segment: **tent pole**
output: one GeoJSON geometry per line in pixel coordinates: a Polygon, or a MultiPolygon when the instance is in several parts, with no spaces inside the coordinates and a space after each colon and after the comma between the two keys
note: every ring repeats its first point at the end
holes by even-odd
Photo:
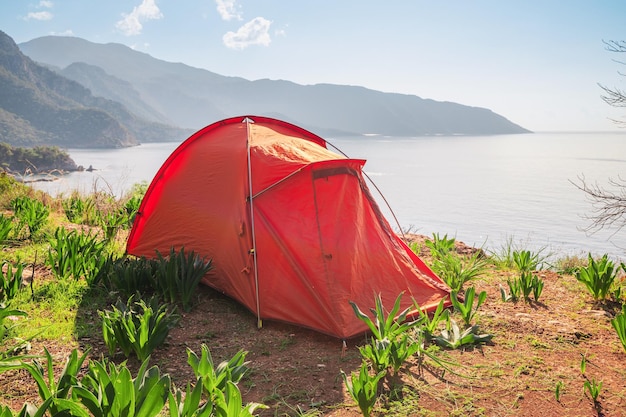
{"type": "Polygon", "coordinates": [[[251,157],[250,142],[250,123],[254,123],[250,118],[246,117],[244,121],[246,124],[247,134],[246,138],[247,154],[248,185],[249,187],[249,199],[250,209],[251,227],[252,247],[250,251],[253,257],[254,272],[255,290],[256,303],[257,325],[259,329],[262,327],[262,322],[260,314],[260,306],[259,293],[258,276],[257,263],[256,242],[255,230],[254,211],[253,194],[252,183],[251,157]]]}

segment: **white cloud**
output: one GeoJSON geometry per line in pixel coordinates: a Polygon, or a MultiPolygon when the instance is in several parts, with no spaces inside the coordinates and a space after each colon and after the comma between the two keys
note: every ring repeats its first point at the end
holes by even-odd
{"type": "Polygon", "coordinates": [[[116,28],[121,31],[124,35],[129,36],[140,34],[143,28],[143,22],[150,20],[157,20],[163,18],[163,15],[154,0],[142,0],[142,3],[138,6],[134,7],[132,12],[129,14],[122,13],[123,19],[116,23],[116,28]]]}
{"type": "Polygon", "coordinates": [[[223,37],[223,42],[228,48],[235,49],[244,49],[251,45],[260,45],[267,46],[272,42],[269,34],[269,30],[272,22],[262,17],[257,17],[239,28],[237,32],[227,32],[223,37]]]}
{"type": "Polygon", "coordinates": [[[54,4],[53,3],[52,1],[46,0],[41,0],[37,7],[40,8],[52,8],[54,4]]]}
{"type": "Polygon", "coordinates": [[[53,18],[53,14],[47,11],[41,11],[39,12],[32,12],[28,13],[24,19],[27,20],[37,20],[41,21],[50,20],[53,18]]]}
{"type": "Polygon", "coordinates": [[[240,6],[236,4],[237,0],[215,0],[217,5],[217,10],[223,20],[229,21],[233,19],[242,20],[242,15],[240,10],[240,6]]]}
{"type": "Polygon", "coordinates": [[[50,33],[51,35],[60,36],[74,36],[73,30],[69,29],[62,32],[54,32],[54,31],[50,33]]]}

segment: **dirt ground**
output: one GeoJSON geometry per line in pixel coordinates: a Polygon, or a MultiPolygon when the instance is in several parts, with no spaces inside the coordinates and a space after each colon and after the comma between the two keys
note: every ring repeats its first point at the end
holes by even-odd
{"type": "MultiPolygon", "coordinates": [[[[489,296],[476,317],[482,332],[494,334],[492,342],[479,348],[439,352],[442,357],[458,363],[445,373],[430,362],[421,375],[416,362],[411,360],[401,372],[403,388],[398,398],[381,397],[373,415],[430,416],[626,416],[626,355],[609,321],[619,306],[594,306],[591,298],[574,278],[547,271],[540,271],[545,285],[539,304],[501,302],[499,288],[513,272],[498,272],[488,278],[473,281],[477,291],[485,290],[489,296]],[[597,404],[583,390],[585,379],[603,382],[597,404]],[[588,362],[585,376],[581,374],[580,365],[583,354],[588,362]],[[562,386],[560,400],[556,400],[555,389],[558,384],[562,386]]],[[[361,362],[358,346],[365,343],[365,336],[345,342],[301,328],[274,322],[266,322],[258,330],[255,316],[237,303],[213,290],[203,286],[198,292],[196,307],[189,313],[183,313],[180,325],[171,332],[166,344],[153,354],[152,362],[171,375],[175,383],[181,386],[193,380],[192,370],[187,364],[187,347],[199,354],[202,344],[208,345],[216,362],[229,358],[240,349],[246,350],[251,372],[240,384],[244,402],[254,401],[268,405],[269,409],[258,412],[262,416],[360,416],[360,412],[346,392],[339,371],[350,373],[358,368],[361,362]]],[[[24,402],[37,400],[35,387],[27,373],[20,371],[0,374],[0,403],[18,410],[24,402]]],[[[92,346],[92,358],[107,354],[99,334],[77,341],[81,347],[92,346]]],[[[75,343],[51,345],[47,341],[46,346],[61,365],[75,343]]],[[[33,342],[33,353],[43,350],[43,343],[33,342]]]]}

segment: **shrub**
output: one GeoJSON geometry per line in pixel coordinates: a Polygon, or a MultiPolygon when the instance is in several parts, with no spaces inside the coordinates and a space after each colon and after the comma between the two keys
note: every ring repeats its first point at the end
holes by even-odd
{"type": "Polygon", "coordinates": [[[439,234],[433,233],[431,240],[426,240],[425,244],[430,250],[432,258],[440,258],[446,255],[454,250],[455,246],[455,238],[448,238],[447,234],[442,237],[439,236],[439,234]]]}
{"type": "Polygon", "coordinates": [[[435,273],[450,287],[452,291],[461,291],[465,283],[476,278],[484,273],[487,267],[487,263],[480,252],[475,253],[469,257],[463,257],[451,252],[450,252],[440,257],[433,260],[432,268],[435,273]]]}
{"type": "Polygon", "coordinates": [[[19,263],[13,265],[6,261],[2,261],[0,264],[0,302],[7,301],[13,299],[20,289],[22,284],[23,277],[22,277],[25,264],[19,263]]]}
{"type": "Polygon", "coordinates": [[[626,304],[622,304],[622,313],[616,315],[611,321],[611,325],[615,330],[621,343],[624,350],[626,353],[626,304]]]}
{"type": "Polygon", "coordinates": [[[520,272],[528,272],[537,270],[539,263],[539,254],[533,253],[528,250],[524,250],[520,251],[513,251],[513,259],[515,264],[517,268],[520,272]]]}
{"type": "Polygon", "coordinates": [[[591,293],[595,301],[604,300],[609,292],[612,285],[618,273],[618,269],[612,261],[608,259],[608,255],[606,254],[598,261],[594,260],[590,253],[588,254],[588,266],[579,268],[576,272],[576,279],[584,284],[591,293]]]}
{"type": "Polygon", "coordinates": [[[89,286],[95,285],[100,268],[104,265],[107,259],[105,255],[105,250],[106,246],[104,241],[100,241],[95,235],[87,234],[74,230],[69,232],[65,229],[60,227],[55,230],[54,237],[49,240],[50,248],[46,260],[47,265],[51,268],[56,277],[60,279],[66,279],[72,277],[76,280],[84,276],[89,286]]]}
{"type": "Polygon", "coordinates": [[[156,417],[163,410],[169,396],[172,385],[170,375],[161,373],[159,368],[155,366],[148,368],[148,357],[142,363],[136,377],[133,378],[126,364],[117,365],[106,360],[90,362],[87,373],[80,384],[73,388],[73,398],[84,404],[93,416],[123,417],[130,416],[156,417]]]}
{"type": "Polygon", "coordinates": [[[128,228],[132,227],[135,217],[139,209],[140,205],[142,201],[142,196],[138,195],[133,195],[124,205],[124,210],[127,221],[124,227],[128,228]]]}
{"type": "Polygon", "coordinates": [[[340,371],[346,385],[347,391],[357,404],[361,412],[364,417],[369,417],[378,398],[378,386],[380,381],[385,375],[384,370],[372,376],[369,372],[367,362],[362,362],[360,369],[358,374],[352,373],[349,381],[347,375],[342,371],[340,371]]]}
{"type": "Polygon", "coordinates": [[[407,331],[417,323],[406,323],[406,317],[411,308],[407,308],[401,312],[399,311],[402,294],[398,296],[391,311],[386,316],[382,303],[380,293],[376,298],[375,302],[376,308],[371,310],[374,320],[361,311],[355,303],[350,302],[356,316],[368,326],[374,336],[370,344],[364,346],[359,348],[362,356],[370,361],[376,373],[386,371],[389,367],[393,366],[395,372],[399,367],[399,355],[403,355],[404,359],[416,352],[411,349],[418,349],[413,343],[412,347],[407,337],[407,331]],[[392,357],[396,354],[396,358],[392,357]]]}
{"type": "Polygon", "coordinates": [[[77,384],[78,379],[78,374],[87,356],[88,352],[84,352],[79,358],[77,351],[74,349],[68,358],[61,374],[56,381],[54,377],[53,360],[51,355],[48,350],[44,348],[45,356],[46,360],[45,367],[36,360],[32,364],[23,362],[22,367],[27,370],[36,382],[40,398],[45,402],[39,409],[43,416],[44,411],[49,410],[50,415],[85,415],[80,413],[83,409],[77,406],[71,399],[70,393],[73,386],[77,384]]]}
{"type": "Polygon", "coordinates": [[[451,294],[451,301],[456,311],[460,313],[466,326],[469,326],[471,321],[480,307],[486,299],[487,294],[484,290],[479,294],[476,300],[476,305],[474,308],[475,294],[474,286],[466,289],[463,301],[459,301],[457,297],[457,292],[453,291],[451,294]]]}
{"type": "Polygon", "coordinates": [[[79,224],[82,223],[85,213],[87,207],[87,203],[81,197],[78,193],[73,193],[69,198],[63,199],[61,203],[65,214],[67,218],[70,222],[79,224]]]}
{"type": "Polygon", "coordinates": [[[523,271],[517,278],[511,279],[507,279],[507,282],[510,293],[508,295],[504,288],[500,285],[501,300],[505,302],[510,301],[517,302],[522,295],[526,302],[530,302],[530,295],[532,292],[535,303],[536,301],[537,303],[544,287],[544,281],[540,278],[529,271],[523,271]]]}
{"type": "Polygon", "coordinates": [[[122,208],[110,208],[105,211],[97,211],[97,224],[101,227],[106,241],[109,242],[115,238],[119,230],[128,224],[128,217],[125,210],[122,208]]]}
{"type": "Polygon", "coordinates": [[[448,327],[442,331],[440,335],[434,338],[435,343],[440,346],[451,349],[456,349],[463,346],[480,344],[489,342],[492,339],[493,335],[489,334],[480,334],[478,326],[476,325],[468,327],[462,331],[458,325],[454,320],[450,319],[448,322],[448,327]]]}
{"type": "Polygon", "coordinates": [[[127,298],[137,293],[141,294],[154,292],[154,287],[156,271],[158,264],[156,261],[144,258],[131,258],[127,257],[119,258],[109,255],[100,269],[97,276],[96,281],[102,283],[106,289],[118,291],[127,298]]]}
{"type": "Polygon", "coordinates": [[[243,350],[238,351],[231,359],[222,362],[215,366],[208,345],[202,344],[201,347],[202,352],[199,358],[191,349],[187,348],[188,363],[193,370],[196,377],[203,387],[205,393],[212,399],[217,391],[225,391],[228,382],[237,384],[249,370],[245,359],[247,352],[243,350]]]}
{"type": "Polygon", "coordinates": [[[524,270],[529,271],[541,269],[547,264],[547,260],[551,257],[551,253],[546,253],[547,247],[541,247],[535,251],[531,251],[523,248],[529,244],[524,241],[515,242],[513,237],[509,235],[498,250],[490,252],[490,260],[498,267],[504,269],[518,269],[520,272],[524,270]]]}
{"type": "Polygon", "coordinates": [[[432,316],[426,312],[425,313],[414,299],[413,301],[415,308],[419,313],[419,317],[417,321],[417,326],[424,336],[426,342],[429,342],[432,338],[442,322],[447,322],[450,314],[450,310],[444,307],[445,299],[442,299],[433,313],[432,316]]]}
{"type": "Polygon", "coordinates": [[[576,255],[571,256],[565,256],[556,260],[555,264],[555,268],[558,273],[569,275],[575,275],[578,270],[582,267],[587,266],[587,259],[576,255]]]}
{"type": "Polygon", "coordinates": [[[100,313],[102,320],[103,337],[110,354],[114,354],[119,346],[123,353],[128,358],[133,352],[140,361],[144,361],[157,347],[163,344],[171,329],[177,325],[180,318],[175,311],[175,306],[171,311],[166,304],[161,304],[156,297],[151,298],[148,304],[142,300],[135,302],[131,296],[126,303],[119,301],[114,305],[112,310],[106,310],[100,313]]]}
{"type": "MultiPolygon", "coordinates": [[[[203,384],[199,379],[192,390],[188,383],[185,395],[173,385],[169,374],[162,374],[157,366],[148,367],[149,357],[143,361],[134,379],[125,361],[118,365],[105,359],[89,362],[85,374],[80,377],[82,367],[89,352],[85,351],[80,357],[76,348],[71,353],[61,374],[55,379],[52,357],[46,349],[44,365],[37,360],[30,363],[23,362],[23,357],[4,362],[0,360],[0,373],[10,369],[24,369],[30,373],[37,385],[40,398],[42,402],[38,407],[27,403],[16,416],[27,417],[41,417],[45,415],[87,417],[124,417],[135,416],[152,417],[168,415],[175,417],[204,417],[223,416],[252,417],[257,408],[268,408],[258,403],[242,404],[242,398],[238,386],[231,380],[226,380],[221,390],[216,390],[207,402],[203,397],[203,384]]],[[[10,408],[0,406],[0,417],[14,417],[10,408]]]]}
{"type": "Polygon", "coordinates": [[[32,239],[47,222],[50,211],[41,201],[24,196],[16,197],[11,203],[11,207],[15,214],[21,225],[18,229],[21,230],[25,224],[28,228],[29,233],[28,238],[32,239]]]}
{"type": "Polygon", "coordinates": [[[193,251],[186,253],[183,246],[178,252],[172,247],[168,256],[164,257],[161,253],[157,252],[158,260],[156,268],[156,275],[155,290],[171,303],[181,300],[184,311],[190,311],[192,304],[191,300],[202,278],[212,267],[212,261],[202,258],[193,251]]]}
{"type": "Polygon", "coordinates": [[[2,214],[0,214],[0,246],[4,244],[4,243],[7,239],[13,228],[13,221],[12,217],[6,216],[2,214]]]}

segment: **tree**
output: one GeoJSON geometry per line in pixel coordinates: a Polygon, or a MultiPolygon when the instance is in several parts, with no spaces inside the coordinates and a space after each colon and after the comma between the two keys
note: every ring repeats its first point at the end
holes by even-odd
{"type": "Polygon", "coordinates": [[[593,208],[591,214],[584,216],[591,222],[584,230],[590,233],[596,232],[602,229],[615,229],[614,234],[618,233],[623,228],[626,226],[626,179],[619,177],[616,179],[610,178],[608,181],[608,186],[601,186],[596,183],[590,184],[586,182],[584,177],[579,177],[580,183],[576,183],[572,182],[576,187],[583,191],[591,202],[593,208]]]}
{"type": "MultiPolygon", "coordinates": [[[[614,107],[626,107],[626,91],[615,88],[609,88],[599,83],[600,88],[605,92],[601,97],[608,104],[614,107]]],[[[606,50],[617,53],[626,53],[626,41],[605,41],[606,50]]],[[[622,125],[626,125],[626,120],[612,120],[616,123],[622,125]]],[[[616,60],[616,62],[622,65],[626,65],[626,62],[616,60]]],[[[618,72],[620,75],[625,76],[625,74],[618,72]]]]}
{"type": "MultiPolygon", "coordinates": [[[[596,183],[592,184],[587,183],[584,177],[579,177],[580,183],[572,183],[581,190],[586,193],[587,198],[591,201],[593,209],[591,214],[585,216],[591,223],[586,227],[586,231],[592,233],[607,228],[616,228],[614,235],[623,229],[626,224],[626,180],[618,175],[618,179],[610,178],[607,186],[601,186],[596,183]]],[[[610,88],[604,85],[598,84],[604,93],[601,97],[608,105],[615,107],[626,107],[626,91],[616,88],[610,88]]],[[[617,53],[626,53],[626,41],[605,41],[606,50],[617,53]]],[[[626,127],[626,120],[613,120],[617,124],[626,127]]],[[[626,62],[616,60],[616,62],[622,65],[626,65],[626,62]]],[[[619,75],[626,76],[625,74],[618,71],[619,75]]]]}

